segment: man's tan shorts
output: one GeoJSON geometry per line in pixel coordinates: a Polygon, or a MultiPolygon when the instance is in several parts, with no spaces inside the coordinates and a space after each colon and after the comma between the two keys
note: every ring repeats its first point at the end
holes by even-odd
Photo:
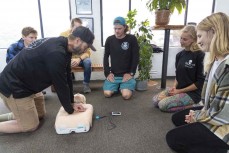
{"type": "Polygon", "coordinates": [[[28,97],[16,99],[11,95],[9,98],[6,97],[0,93],[0,96],[5,104],[14,115],[14,117],[17,121],[23,132],[29,131],[33,130],[37,128],[39,124],[39,118],[42,118],[45,114],[46,110],[45,109],[44,96],[42,93],[38,93],[34,95],[32,95],[28,97]]]}

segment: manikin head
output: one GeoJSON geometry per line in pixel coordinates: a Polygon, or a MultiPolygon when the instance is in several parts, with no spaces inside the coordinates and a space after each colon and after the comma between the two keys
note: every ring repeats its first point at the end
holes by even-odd
{"type": "Polygon", "coordinates": [[[86,97],[82,94],[78,93],[74,95],[74,101],[75,103],[79,103],[86,104],[86,97]]]}

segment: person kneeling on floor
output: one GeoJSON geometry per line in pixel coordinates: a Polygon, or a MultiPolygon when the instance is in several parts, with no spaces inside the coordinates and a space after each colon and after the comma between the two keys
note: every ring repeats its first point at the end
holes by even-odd
{"type": "Polygon", "coordinates": [[[10,62],[9,62],[1,73],[0,78],[0,96],[5,104],[14,115],[15,120],[0,122],[0,132],[5,133],[13,133],[33,131],[37,129],[39,124],[39,119],[40,113],[34,101],[34,94],[40,92],[53,84],[55,88],[60,101],[64,109],[67,113],[71,114],[75,111],[86,111],[82,104],[71,103],[74,101],[72,80],[71,75],[71,66],[70,68],[72,52],[80,54],[90,47],[92,50],[96,50],[92,45],[94,39],[94,35],[88,28],[80,26],[73,31],[67,38],[62,36],[58,37],[39,39],[32,43],[26,48],[22,49],[20,53],[10,62]]]}

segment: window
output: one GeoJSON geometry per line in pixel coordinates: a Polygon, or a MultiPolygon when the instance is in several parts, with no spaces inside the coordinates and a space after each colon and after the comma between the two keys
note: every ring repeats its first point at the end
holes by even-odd
{"type": "Polygon", "coordinates": [[[0,19],[1,17],[0,24],[1,26],[0,31],[1,35],[0,44],[0,48],[8,48],[10,44],[20,39],[21,37],[21,31],[24,27],[29,26],[33,27],[34,28],[38,31],[38,37],[40,37],[40,29],[39,18],[38,5],[37,0],[19,0],[21,1],[15,0],[4,0],[6,1],[1,1],[0,10],[0,19]]]}
{"type": "Polygon", "coordinates": [[[44,37],[52,37],[59,36],[61,32],[66,31],[69,27],[70,29],[70,17],[69,19],[70,14],[69,9],[69,5],[68,1],[64,0],[41,0],[41,8],[43,21],[44,37]]]}
{"type": "MultiPolygon", "coordinates": [[[[135,1],[133,0],[131,3],[132,6],[131,9],[136,9],[137,11],[137,21],[142,21],[146,19],[147,19],[151,22],[150,23],[152,26],[155,25],[154,20],[155,22],[155,17],[154,12],[150,12],[145,5],[148,0],[135,1]]],[[[164,31],[162,30],[154,30],[153,33],[154,34],[153,38],[152,43],[157,45],[158,46],[163,46],[164,42],[164,31]]],[[[174,11],[173,15],[171,15],[170,22],[169,24],[174,25],[183,25],[184,23],[184,14],[185,12],[183,10],[182,14],[179,15],[177,11],[174,11]]],[[[170,34],[170,46],[179,46],[179,35],[178,31],[171,31],[170,34]]]]}
{"type": "Polygon", "coordinates": [[[102,37],[103,35],[103,40],[102,44],[104,45],[107,38],[109,36],[113,34],[114,34],[113,25],[113,21],[115,17],[119,16],[126,17],[127,14],[129,9],[129,0],[116,0],[112,1],[108,0],[103,0],[102,2],[103,20],[102,25],[103,23],[103,32],[102,37]]]}
{"type": "MultiPolygon", "coordinates": [[[[8,48],[10,44],[20,39],[21,37],[21,31],[24,27],[29,26],[35,28],[38,32],[38,38],[41,38],[39,13],[38,6],[38,0],[5,0],[1,2],[0,9],[0,19],[1,17],[0,24],[1,26],[0,31],[1,35],[0,44],[0,48],[8,48]]],[[[60,33],[70,27],[69,10],[69,5],[68,1],[64,0],[41,0],[41,8],[43,20],[44,37],[48,37],[59,36],[60,33]]]]}
{"type": "Polygon", "coordinates": [[[192,22],[196,23],[198,24],[201,20],[207,16],[209,16],[212,12],[212,10],[213,0],[206,0],[202,1],[198,0],[189,0],[188,10],[187,23],[192,22]]]}

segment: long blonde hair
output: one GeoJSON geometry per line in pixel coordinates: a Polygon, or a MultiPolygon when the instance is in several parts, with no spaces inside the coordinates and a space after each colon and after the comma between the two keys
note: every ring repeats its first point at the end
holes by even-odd
{"type": "Polygon", "coordinates": [[[214,61],[216,56],[227,56],[225,55],[229,54],[229,17],[225,14],[221,12],[217,12],[219,13],[215,13],[207,17],[200,22],[197,27],[197,30],[209,31],[212,30],[214,34],[209,47],[209,54],[208,56],[204,56],[206,57],[205,62],[205,72],[209,71],[210,66],[212,65],[214,61]]]}
{"type": "Polygon", "coordinates": [[[186,25],[181,31],[181,33],[185,33],[189,34],[194,41],[191,45],[190,47],[190,51],[197,51],[201,50],[198,45],[197,42],[197,38],[196,27],[192,25],[186,25]]]}

